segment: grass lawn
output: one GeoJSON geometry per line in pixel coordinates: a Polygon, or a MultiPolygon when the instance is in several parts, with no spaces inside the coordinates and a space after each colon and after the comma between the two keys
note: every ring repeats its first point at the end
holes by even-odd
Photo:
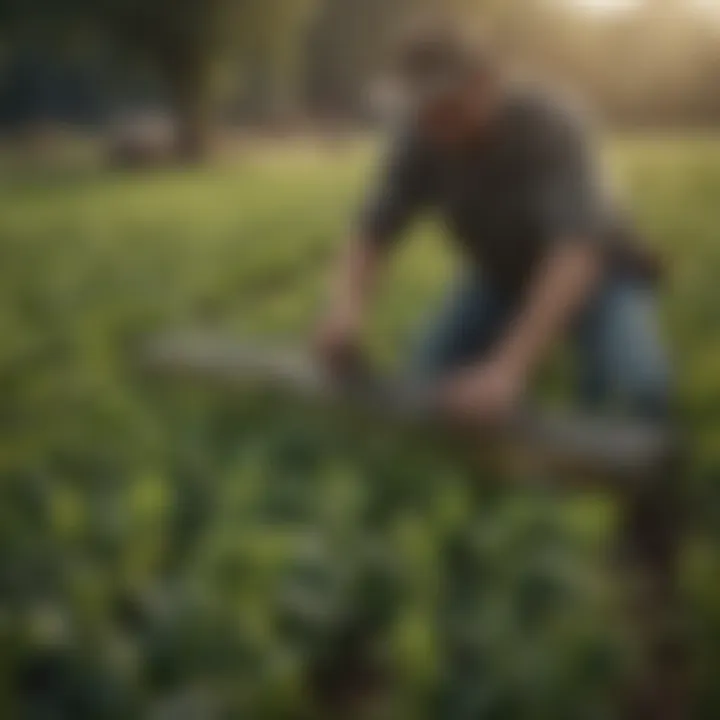
{"type": "MultiPolygon", "coordinates": [[[[338,620],[376,604],[390,617],[383,627],[398,674],[395,717],[421,718],[426,694],[440,668],[432,621],[437,599],[437,569],[457,527],[472,527],[472,579],[468,576],[466,632],[476,640],[478,691],[490,718],[599,717],[612,706],[611,684],[633,667],[622,633],[602,625],[609,591],[597,562],[598,502],[576,504],[559,514],[550,498],[503,500],[492,496],[476,510],[464,470],[429,450],[370,436],[361,449],[328,423],[274,403],[249,400],[239,403],[189,389],[157,388],[137,376],[129,361],[140,337],[157,329],[200,322],[246,335],[305,343],[322,302],[325,270],[357,205],[373,154],[363,144],[338,150],[288,145],[201,170],[139,174],[64,173],[0,176],[0,662],[8,670],[0,684],[0,701],[9,710],[42,712],[44,702],[70,709],[63,717],[128,717],[140,708],[159,712],[184,698],[212,707],[201,717],[297,718],[305,701],[298,673],[328,642],[338,620]]],[[[720,664],[720,287],[720,138],[622,137],[607,150],[642,229],[668,256],[671,273],[663,306],[677,361],[682,412],[693,450],[684,483],[691,492],[694,534],[684,563],[697,673],[698,718],[720,715],[720,694],[714,684],[720,664]]],[[[452,272],[453,260],[434,227],[424,225],[397,255],[372,328],[372,343],[382,357],[393,358],[452,272]]]]}

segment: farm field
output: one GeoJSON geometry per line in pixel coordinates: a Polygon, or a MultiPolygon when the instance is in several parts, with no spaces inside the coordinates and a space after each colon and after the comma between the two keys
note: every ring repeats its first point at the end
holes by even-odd
{"type": "MultiPolygon", "coordinates": [[[[357,637],[378,636],[377,651],[391,678],[385,704],[367,717],[430,720],[430,698],[440,686],[460,719],[469,707],[482,717],[517,720],[614,718],[619,685],[635,671],[631,635],[617,617],[614,588],[605,567],[613,532],[613,506],[602,497],[568,499],[541,492],[512,496],[481,490],[457,460],[431,447],[343,423],[251,393],[232,398],[209,390],[149,381],[132,362],[144,338],[160,329],[198,325],[288,345],[306,343],[321,305],[327,267],[357,204],[374,151],[360,143],[334,149],[296,145],[254,152],[206,169],[138,174],[88,172],[20,175],[0,171],[0,716],[10,718],[213,718],[313,720],[312,697],[302,678],[309,666],[322,687],[343,682],[331,672],[357,637]],[[442,651],[443,627],[468,638],[466,671],[448,679],[442,651]],[[449,567],[454,573],[452,611],[441,604],[449,567]]],[[[665,253],[671,270],[663,307],[676,358],[680,412],[691,450],[681,483],[687,491],[690,530],[683,558],[683,588],[692,656],[695,718],[720,718],[720,218],[720,137],[647,137],[617,138],[607,156],[626,186],[630,205],[644,231],[665,253]]],[[[368,338],[381,362],[394,363],[452,271],[453,260],[430,223],[397,253],[368,338]]]]}

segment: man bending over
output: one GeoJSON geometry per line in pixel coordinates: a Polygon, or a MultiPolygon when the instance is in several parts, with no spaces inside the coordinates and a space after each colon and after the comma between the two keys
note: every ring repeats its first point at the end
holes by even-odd
{"type": "Polygon", "coordinates": [[[408,40],[399,56],[398,74],[410,106],[407,121],[393,142],[378,186],[371,194],[336,270],[329,312],[321,326],[318,344],[323,362],[339,372],[354,358],[375,278],[392,244],[414,218],[424,210],[436,210],[460,247],[465,272],[411,360],[414,377],[436,384],[443,409],[458,419],[495,423],[510,418],[521,402],[528,383],[543,357],[562,339],[570,338],[578,360],[580,397],[591,407],[611,406],[639,416],[661,420],[668,410],[669,380],[667,356],[660,338],[651,265],[634,244],[631,232],[601,184],[592,148],[578,119],[562,105],[533,88],[507,82],[492,56],[477,43],[469,42],[456,30],[445,28],[417,34],[408,40]]]}

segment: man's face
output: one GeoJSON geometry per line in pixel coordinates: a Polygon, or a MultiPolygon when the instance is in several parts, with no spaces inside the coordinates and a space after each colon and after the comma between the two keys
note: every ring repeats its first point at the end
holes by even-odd
{"type": "Polygon", "coordinates": [[[430,101],[421,109],[419,118],[421,129],[432,142],[445,147],[457,147],[483,136],[491,124],[493,111],[493,92],[487,83],[474,79],[458,87],[447,91],[430,101]]]}

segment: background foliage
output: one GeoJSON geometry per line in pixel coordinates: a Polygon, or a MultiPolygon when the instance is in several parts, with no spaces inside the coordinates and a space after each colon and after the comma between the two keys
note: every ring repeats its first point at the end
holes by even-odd
{"type": "Polygon", "coordinates": [[[582,10],[583,0],[169,0],[0,0],[0,128],[57,120],[94,122],[111,120],[121,111],[162,107],[171,112],[177,124],[177,151],[183,159],[197,159],[205,153],[219,119],[287,126],[321,121],[327,125],[367,120],[377,115],[373,89],[385,70],[391,45],[408,18],[430,11],[460,12],[469,26],[484,26],[499,49],[525,74],[549,74],[581,95],[615,123],[636,126],[709,126],[720,121],[720,10],[704,0],[640,0],[623,13],[590,13],[582,10]]]}

